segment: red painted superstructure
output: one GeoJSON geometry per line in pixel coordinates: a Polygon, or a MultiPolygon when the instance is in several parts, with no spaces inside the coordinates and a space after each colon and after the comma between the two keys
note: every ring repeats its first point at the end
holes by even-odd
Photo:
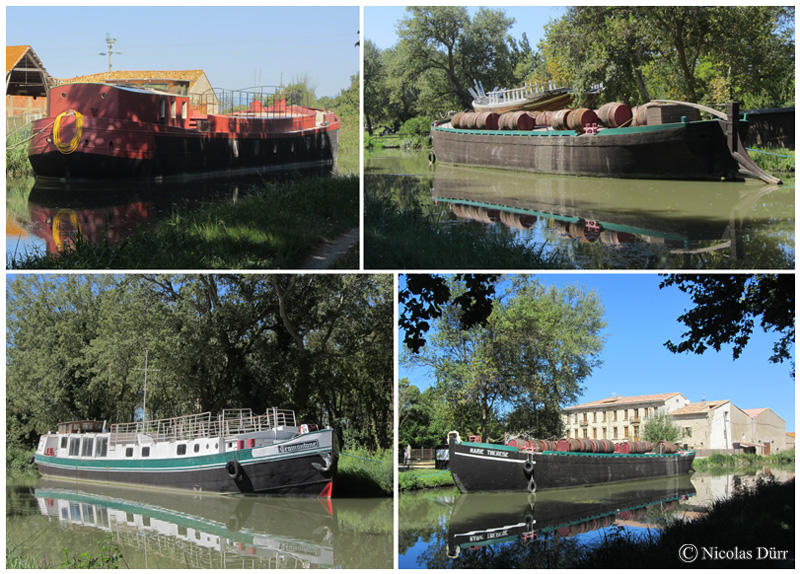
{"type": "Polygon", "coordinates": [[[34,171],[41,176],[65,178],[150,178],[181,177],[204,174],[333,165],[337,157],[339,119],[335,114],[312,108],[288,105],[281,99],[267,106],[256,99],[245,110],[224,114],[202,112],[220,106],[194,105],[188,96],[101,84],[68,84],[52,89],[48,96],[48,117],[34,123],[29,155],[34,171]]]}

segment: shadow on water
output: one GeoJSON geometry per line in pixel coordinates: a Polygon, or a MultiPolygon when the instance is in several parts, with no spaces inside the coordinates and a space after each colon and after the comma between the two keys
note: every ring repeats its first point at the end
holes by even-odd
{"type": "Polygon", "coordinates": [[[391,501],[380,499],[347,500],[287,497],[205,495],[75,483],[43,478],[36,487],[7,485],[8,516],[7,525],[9,546],[37,559],[56,565],[63,559],[62,548],[67,548],[71,556],[93,551],[97,542],[108,536],[122,553],[121,566],[136,568],[390,568],[392,564],[393,535],[391,501]]]}
{"type": "Polygon", "coordinates": [[[444,224],[470,225],[477,234],[508,234],[516,243],[545,246],[546,251],[563,254],[578,268],[729,268],[794,269],[794,185],[770,186],[752,180],[744,183],[614,179],[539,175],[439,165],[428,167],[421,154],[373,156],[366,165],[366,193],[386,187],[388,178],[395,179],[391,186],[400,206],[408,203],[410,194],[415,195],[417,204],[444,224]],[[429,181],[430,197],[407,189],[421,181],[429,181]]]}
{"type": "Polygon", "coordinates": [[[209,205],[226,202],[233,203],[257,191],[267,183],[285,181],[298,177],[330,175],[330,169],[297,171],[225,178],[209,178],[184,181],[154,182],[129,182],[125,181],[65,183],[58,180],[45,178],[26,178],[7,181],[6,257],[29,253],[56,253],[65,246],[72,245],[78,234],[85,240],[94,243],[105,241],[112,245],[129,236],[137,229],[146,228],[175,213],[183,213],[209,205]]]}

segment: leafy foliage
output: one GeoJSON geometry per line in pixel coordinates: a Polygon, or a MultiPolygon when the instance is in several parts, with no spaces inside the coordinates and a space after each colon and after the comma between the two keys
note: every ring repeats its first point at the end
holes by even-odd
{"type": "MultiPolygon", "coordinates": [[[[604,326],[602,305],[593,292],[587,293],[574,286],[545,289],[531,276],[514,276],[503,280],[502,297],[495,297],[487,320],[464,329],[462,311],[456,302],[439,306],[412,308],[412,313],[427,313],[436,320],[434,333],[421,353],[408,353],[404,358],[409,364],[425,366],[433,370],[436,380],[435,393],[446,405],[456,429],[479,434],[487,440],[495,433],[511,429],[500,421],[508,409],[518,409],[507,419],[543,436],[560,433],[560,413],[563,405],[573,403],[581,393],[580,385],[599,364],[604,338],[600,333],[604,326]]],[[[465,292],[465,285],[454,275],[447,284],[450,293],[465,292]]],[[[439,296],[441,301],[447,301],[442,288],[439,296]]]]}
{"type": "Polygon", "coordinates": [[[161,418],[245,406],[260,412],[271,405],[295,409],[301,419],[331,425],[341,430],[346,441],[372,448],[392,445],[392,277],[373,275],[68,275],[64,276],[18,275],[7,281],[7,444],[33,446],[38,435],[62,421],[92,419],[125,422],[142,416],[145,351],[148,355],[147,418],[161,418]]]}
{"type": "Polygon", "coordinates": [[[675,422],[673,418],[666,414],[659,413],[652,417],[645,423],[642,435],[643,440],[654,443],[663,440],[671,442],[677,442],[681,436],[681,430],[675,422]]]}
{"type": "Polygon", "coordinates": [[[781,334],[780,338],[773,346],[773,353],[769,360],[774,363],[793,361],[792,349],[794,342],[794,308],[795,278],[793,274],[741,275],[671,275],[664,278],[660,287],[677,286],[681,291],[690,295],[695,306],[677,319],[690,329],[682,334],[683,338],[678,344],[668,340],[664,345],[673,353],[690,352],[701,355],[710,347],[719,352],[723,345],[731,344],[734,361],[739,357],[748,343],[754,328],[756,319],[760,318],[760,325],[765,332],[773,331],[781,334]]]}

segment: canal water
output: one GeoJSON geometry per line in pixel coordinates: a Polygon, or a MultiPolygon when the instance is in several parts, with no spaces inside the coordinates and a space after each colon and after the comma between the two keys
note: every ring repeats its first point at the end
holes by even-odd
{"type": "Polygon", "coordinates": [[[144,182],[63,183],[57,180],[30,177],[6,179],[6,260],[19,259],[28,254],[56,253],[66,245],[71,245],[79,234],[83,240],[95,243],[106,241],[112,245],[127,237],[137,229],[151,226],[175,213],[183,213],[212,204],[223,203],[234,203],[263,186],[266,182],[283,181],[290,177],[329,174],[329,172],[311,171],[206,179],[194,179],[190,181],[144,182]]]}
{"type": "Polygon", "coordinates": [[[365,161],[365,194],[392,193],[394,203],[408,209],[421,209],[444,225],[466,225],[482,236],[501,234],[522,245],[543,246],[545,254],[559,253],[580,269],[630,269],[653,268],[688,269],[794,269],[795,219],[794,180],[779,186],[756,181],[738,182],[702,182],[616,179],[542,175],[428,164],[427,153],[392,150],[368,154],[365,161]]]}
{"type": "Polygon", "coordinates": [[[117,545],[121,554],[117,566],[124,568],[391,568],[394,564],[393,499],[330,499],[254,496],[228,496],[173,493],[108,486],[99,486],[44,479],[34,481],[7,480],[7,499],[6,542],[9,548],[48,567],[60,567],[65,561],[65,548],[70,558],[104,556],[101,546],[117,545]]]}
{"type": "Polygon", "coordinates": [[[399,567],[404,569],[425,568],[547,568],[574,567],[572,560],[583,547],[625,533],[641,536],[655,536],[659,530],[676,518],[691,518],[703,513],[714,500],[728,498],[741,486],[754,484],[758,478],[770,474],[778,480],[788,480],[795,475],[792,471],[774,471],[766,469],[757,475],[748,476],[699,473],[677,477],[629,482],[621,484],[533,493],[474,493],[463,495],[453,488],[401,493],[399,503],[399,567]]]}

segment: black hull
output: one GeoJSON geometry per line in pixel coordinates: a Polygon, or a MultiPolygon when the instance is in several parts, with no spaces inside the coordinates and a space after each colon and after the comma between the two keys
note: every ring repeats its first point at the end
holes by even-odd
{"type": "Polygon", "coordinates": [[[268,138],[244,137],[234,140],[224,137],[207,137],[172,135],[155,136],[155,151],[152,157],[126,157],[101,153],[86,153],[79,151],[69,154],[53,151],[28,155],[31,165],[37,176],[69,180],[158,179],[190,179],[202,177],[282,171],[296,169],[333,168],[338,157],[338,130],[329,130],[319,135],[272,137],[268,138]]]}
{"type": "Polygon", "coordinates": [[[536,492],[544,490],[588,486],[681,475],[689,472],[694,458],[694,451],[668,455],[647,454],[626,455],[558,452],[526,453],[498,445],[456,442],[452,437],[449,447],[451,470],[455,483],[461,492],[498,491],[521,491],[536,492]]]}
{"type": "Polygon", "coordinates": [[[94,469],[83,469],[76,467],[51,466],[37,459],[37,466],[43,476],[70,480],[153,488],[182,490],[226,494],[253,493],[288,495],[319,495],[332,480],[336,470],[336,456],[331,470],[322,471],[314,467],[312,463],[324,465],[321,455],[314,454],[275,461],[253,461],[239,465],[239,472],[232,476],[224,464],[210,468],[165,471],[132,469],[128,470],[94,469]]]}
{"type": "Polygon", "coordinates": [[[709,180],[744,180],[739,174],[739,165],[729,152],[721,122],[707,121],[637,128],[623,128],[607,131],[602,135],[577,135],[573,132],[499,132],[485,132],[437,127],[431,133],[436,161],[446,164],[507,169],[549,174],[623,178],[709,180]]]}

